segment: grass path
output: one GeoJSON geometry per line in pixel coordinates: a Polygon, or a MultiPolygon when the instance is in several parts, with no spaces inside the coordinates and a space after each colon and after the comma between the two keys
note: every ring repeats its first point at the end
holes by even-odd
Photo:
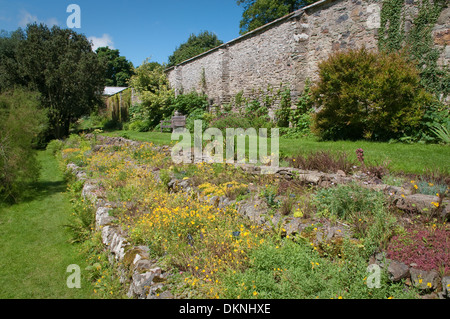
{"type": "Polygon", "coordinates": [[[63,226],[68,223],[71,212],[70,202],[65,190],[65,185],[62,174],[58,168],[56,159],[47,151],[42,151],[37,155],[42,166],[40,179],[36,184],[31,196],[22,202],[11,206],[0,206],[0,299],[86,299],[95,298],[91,287],[83,275],[83,270],[86,266],[85,260],[79,253],[77,246],[73,245],[68,242],[70,235],[63,226]],[[70,264],[78,264],[81,269],[81,289],[69,289],[66,284],[67,279],[70,274],[65,271],[70,264]]]}

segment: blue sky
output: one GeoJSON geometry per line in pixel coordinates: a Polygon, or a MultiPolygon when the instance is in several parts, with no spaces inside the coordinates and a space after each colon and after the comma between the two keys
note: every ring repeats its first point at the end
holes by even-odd
{"type": "Polygon", "coordinates": [[[66,11],[69,4],[78,4],[81,10],[81,28],[74,30],[85,35],[98,46],[108,46],[120,50],[120,54],[124,56],[137,67],[147,58],[161,63],[166,62],[177,46],[186,41],[191,33],[197,34],[203,31],[215,32],[222,41],[227,42],[239,36],[239,22],[242,16],[243,8],[237,5],[235,0],[177,0],[155,1],[133,0],[127,1],[109,0],[69,0],[0,0],[0,30],[13,31],[20,27],[25,27],[27,23],[41,22],[50,26],[55,24],[63,28],[67,28],[67,20],[71,13],[66,11]]]}

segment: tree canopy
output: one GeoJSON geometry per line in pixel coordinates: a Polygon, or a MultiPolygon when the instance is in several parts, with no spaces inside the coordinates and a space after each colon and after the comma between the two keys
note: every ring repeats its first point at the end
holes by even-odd
{"type": "Polygon", "coordinates": [[[240,34],[242,35],[246,33],[262,26],[299,9],[304,6],[311,4],[318,0],[244,0],[237,0],[237,4],[243,6],[244,10],[240,24],[240,34]]]}
{"type": "Polygon", "coordinates": [[[29,24],[24,32],[18,30],[8,37],[2,37],[0,44],[0,69],[6,73],[1,76],[8,80],[0,85],[1,91],[19,86],[26,87],[30,90],[39,92],[42,107],[46,108],[50,125],[48,135],[54,138],[61,138],[68,135],[70,124],[83,115],[88,114],[100,102],[104,86],[104,69],[97,56],[92,50],[91,45],[85,36],[70,29],[62,29],[54,25],[50,30],[45,24],[29,24]]]}
{"type": "Polygon", "coordinates": [[[96,52],[100,60],[104,64],[105,70],[105,86],[111,86],[126,87],[131,77],[134,73],[134,67],[132,62],[128,61],[124,56],[120,56],[119,50],[110,49],[109,47],[101,47],[96,50],[96,52]]]}
{"type": "Polygon", "coordinates": [[[197,35],[191,34],[186,42],[180,45],[173,53],[169,58],[168,67],[173,66],[178,64],[188,59],[198,55],[216,47],[224,43],[220,40],[219,40],[216,34],[206,31],[204,31],[197,35]]]}

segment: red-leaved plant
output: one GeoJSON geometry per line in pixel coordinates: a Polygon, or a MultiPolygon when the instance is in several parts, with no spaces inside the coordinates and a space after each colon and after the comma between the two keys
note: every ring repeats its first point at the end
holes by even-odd
{"type": "Polygon", "coordinates": [[[446,273],[450,273],[450,230],[437,228],[434,225],[429,228],[420,228],[416,227],[409,229],[406,234],[397,235],[392,238],[387,248],[387,258],[399,261],[408,265],[415,263],[417,268],[427,271],[433,270],[442,271],[446,273]]]}

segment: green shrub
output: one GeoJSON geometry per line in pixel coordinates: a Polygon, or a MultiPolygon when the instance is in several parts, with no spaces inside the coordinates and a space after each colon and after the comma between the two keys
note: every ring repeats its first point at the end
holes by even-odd
{"type": "Polygon", "coordinates": [[[193,111],[187,116],[186,123],[186,128],[192,133],[194,130],[194,123],[197,119],[202,121],[202,130],[204,131],[208,128],[210,123],[212,119],[212,114],[203,110],[204,109],[197,109],[193,111]]]}
{"type": "Polygon", "coordinates": [[[371,52],[363,48],[361,49],[335,53],[319,65],[319,72],[320,78],[313,90],[313,100],[320,108],[314,119],[314,132],[324,139],[351,139],[386,140],[408,134],[417,129],[427,106],[434,102],[432,95],[421,89],[419,73],[414,64],[410,63],[401,53],[381,53],[371,52]]]}
{"type": "Polygon", "coordinates": [[[177,110],[179,112],[184,115],[188,115],[195,111],[200,110],[205,111],[209,105],[208,101],[208,97],[206,95],[195,92],[190,92],[192,93],[182,94],[178,95],[174,100],[172,106],[173,110],[177,110]]]}
{"type": "Polygon", "coordinates": [[[163,118],[170,116],[173,112],[174,91],[170,88],[170,84],[163,66],[158,63],[147,60],[135,70],[135,74],[130,80],[130,85],[139,93],[142,104],[131,106],[129,111],[130,113],[130,124],[135,120],[149,121],[150,128],[153,128],[160,123],[163,118]]]}
{"type": "Polygon", "coordinates": [[[139,132],[145,132],[149,131],[150,127],[150,122],[147,120],[135,120],[129,124],[129,130],[139,132]]]}
{"type": "Polygon", "coordinates": [[[32,148],[34,141],[39,134],[45,130],[47,120],[45,112],[40,109],[39,95],[35,93],[22,90],[17,90],[0,95],[0,196],[0,200],[18,200],[29,182],[35,181],[38,177],[39,171],[39,166],[35,156],[35,152],[32,148]]]}
{"type": "Polygon", "coordinates": [[[54,155],[61,151],[64,146],[64,142],[60,140],[53,140],[49,142],[47,146],[47,150],[48,150],[54,155]]]}
{"type": "Polygon", "coordinates": [[[236,113],[232,113],[230,114],[226,114],[219,117],[211,121],[210,126],[211,127],[217,128],[224,132],[226,131],[226,128],[240,128],[244,129],[251,128],[252,126],[251,121],[247,118],[242,116],[242,115],[236,113]]]}

